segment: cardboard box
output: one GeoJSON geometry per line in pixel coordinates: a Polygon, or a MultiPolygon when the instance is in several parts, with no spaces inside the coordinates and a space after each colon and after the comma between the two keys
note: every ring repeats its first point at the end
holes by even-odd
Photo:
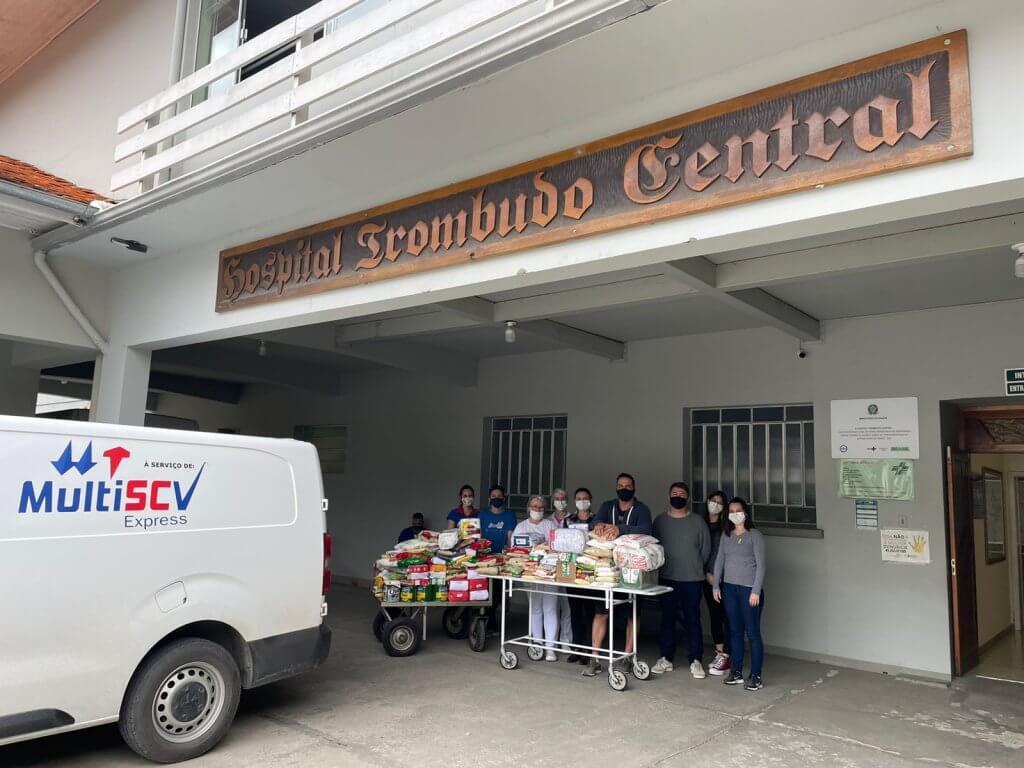
{"type": "Polygon", "coordinates": [[[470,592],[463,590],[449,590],[448,595],[448,602],[452,603],[465,602],[469,602],[470,596],[470,592]]]}
{"type": "Polygon", "coordinates": [[[485,578],[474,578],[469,580],[469,592],[484,590],[485,591],[489,589],[489,580],[485,578]]]}
{"type": "Polygon", "coordinates": [[[470,581],[467,579],[454,579],[449,582],[449,588],[450,592],[470,592],[470,581]]]}
{"type": "Polygon", "coordinates": [[[558,564],[556,572],[556,582],[560,583],[575,584],[577,574],[576,555],[569,553],[560,553],[558,559],[558,564]]]}

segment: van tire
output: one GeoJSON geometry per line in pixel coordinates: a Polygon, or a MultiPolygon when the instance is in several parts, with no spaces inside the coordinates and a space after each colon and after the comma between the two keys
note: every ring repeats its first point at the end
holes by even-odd
{"type": "MultiPolygon", "coordinates": [[[[230,728],[239,704],[241,685],[239,669],[231,654],[221,646],[211,641],[195,638],[184,638],[172,642],[156,650],[137,669],[127,689],[120,713],[119,730],[126,744],[140,756],[157,763],[174,763],[189,760],[204,754],[218,744],[230,728]],[[179,674],[189,687],[178,690],[188,692],[187,698],[179,698],[175,703],[179,710],[171,716],[177,716],[182,724],[181,735],[168,735],[157,725],[158,709],[160,699],[174,701],[174,689],[179,674]],[[196,706],[207,707],[206,715],[214,720],[205,726],[196,711],[196,706]],[[189,736],[187,731],[195,727],[200,729],[197,736],[189,736]]],[[[166,713],[172,714],[169,704],[166,713]]]]}

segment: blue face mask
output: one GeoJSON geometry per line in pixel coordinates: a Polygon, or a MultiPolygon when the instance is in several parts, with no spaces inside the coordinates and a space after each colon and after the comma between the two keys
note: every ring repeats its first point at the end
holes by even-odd
{"type": "Polygon", "coordinates": [[[505,500],[504,498],[491,498],[490,501],[490,505],[496,509],[500,509],[504,506],[505,500]]]}

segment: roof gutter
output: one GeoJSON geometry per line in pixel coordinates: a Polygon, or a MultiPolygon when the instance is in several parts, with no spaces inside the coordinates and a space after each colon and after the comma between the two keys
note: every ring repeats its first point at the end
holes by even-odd
{"type": "Polygon", "coordinates": [[[416,105],[474,83],[511,65],[529,59],[659,5],[666,0],[577,0],[557,6],[530,23],[522,24],[507,33],[487,39],[426,69],[400,77],[390,87],[374,91],[363,98],[229,155],[204,167],[177,177],[99,213],[87,228],[61,227],[32,239],[32,248],[48,251],[136,219],[184,199],[224,185],[412,108],[416,105]]]}
{"type": "Polygon", "coordinates": [[[34,188],[6,181],[0,180],[0,197],[7,198],[12,207],[79,227],[85,226],[99,210],[89,204],[66,199],[34,188]]]}

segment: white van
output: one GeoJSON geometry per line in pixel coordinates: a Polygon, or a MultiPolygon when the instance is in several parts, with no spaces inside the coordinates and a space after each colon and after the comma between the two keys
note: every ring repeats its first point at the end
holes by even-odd
{"type": "Polygon", "coordinates": [[[178,762],[205,753],[223,737],[235,716],[241,691],[314,669],[327,657],[331,635],[324,623],[331,538],[326,534],[322,482],[316,448],[297,441],[0,416],[0,745],[115,721],[130,748],[156,762],[178,762]]]}

